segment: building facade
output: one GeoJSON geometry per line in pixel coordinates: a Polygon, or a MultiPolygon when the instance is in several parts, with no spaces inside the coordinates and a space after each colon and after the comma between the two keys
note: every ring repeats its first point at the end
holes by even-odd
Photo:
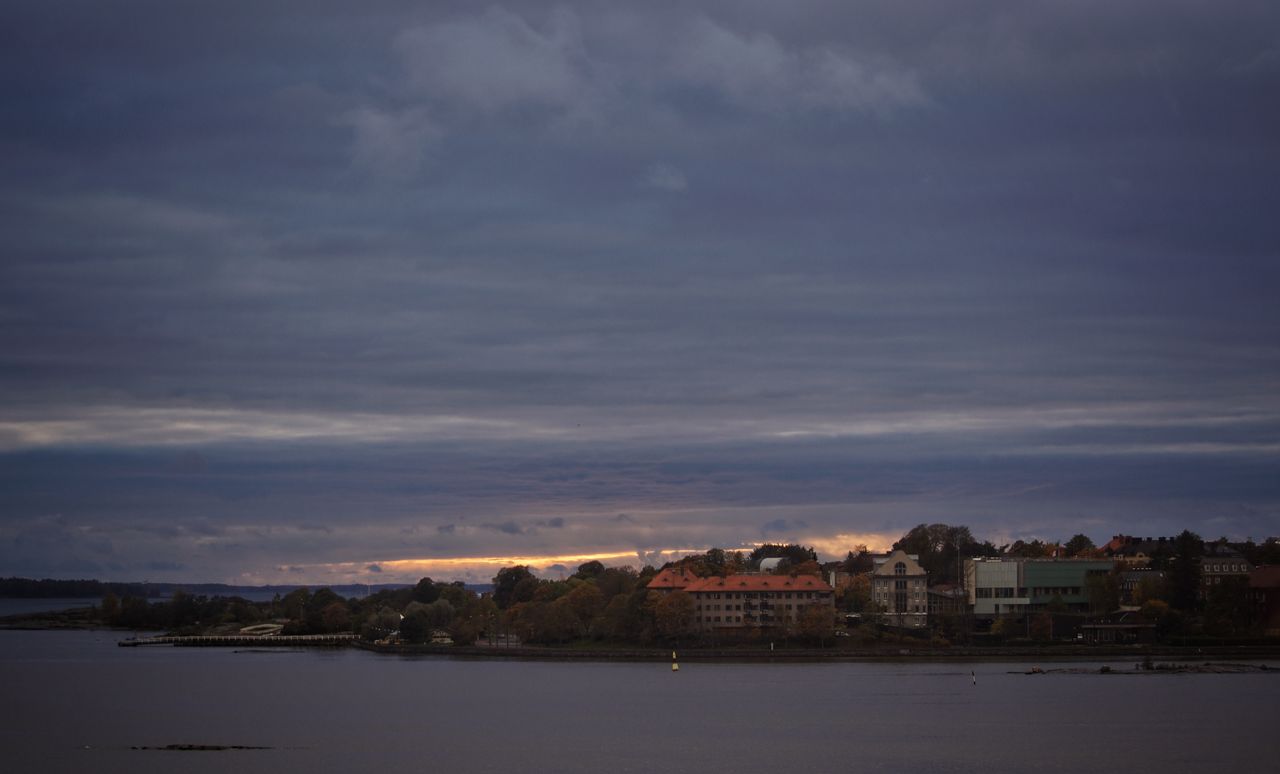
{"type": "Polygon", "coordinates": [[[884,613],[887,623],[894,626],[915,628],[927,626],[928,616],[927,573],[920,565],[917,556],[908,554],[900,550],[896,550],[886,556],[874,558],[874,568],[872,572],[872,602],[878,605],[884,613]]]}
{"type": "Polygon", "coordinates": [[[693,597],[697,628],[704,632],[784,627],[795,624],[810,607],[818,606],[834,617],[834,596],[832,587],[819,578],[808,575],[783,575],[739,574],[725,577],[716,576],[698,579],[684,587],[684,591],[693,597]]]}
{"type": "Polygon", "coordinates": [[[966,586],[969,602],[975,615],[988,617],[1043,609],[1058,603],[1068,610],[1087,610],[1089,602],[1087,590],[1088,577],[1092,574],[1107,574],[1114,566],[1113,560],[1039,559],[1000,557],[967,559],[965,563],[966,586]]]}

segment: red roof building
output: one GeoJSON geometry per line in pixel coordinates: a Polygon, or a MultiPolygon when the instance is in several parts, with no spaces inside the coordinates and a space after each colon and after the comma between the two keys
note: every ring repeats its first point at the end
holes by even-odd
{"type": "Polygon", "coordinates": [[[705,577],[685,587],[684,591],[694,597],[696,625],[703,631],[738,630],[782,626],[795,622],[808,607],[819,604],[834,612],[834,596],[832,587],[819,578],[808,575],[787,575],[742,574],[723,577],[705,577]]]}
{"type": "Polygon", "coordinates": [[[685,590],[691,583],[701,580],[697,575],[681,566],[676,566],[663,569],[645,586],[651,590],[667,593],[678,590],[685,590]]]}

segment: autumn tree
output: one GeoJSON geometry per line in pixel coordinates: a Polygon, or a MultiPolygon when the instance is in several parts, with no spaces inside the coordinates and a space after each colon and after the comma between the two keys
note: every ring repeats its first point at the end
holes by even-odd
{"type": "Polygon", "coordinates": [[[831,609],[821,604],[815,604],[804,607],[797,618],[796,631],[804,639],[822,645],[834,637],[835,625],[834,615],[831,609]]]}
{"type": "Polygon", "coordinates": [[[564,598],[578,623],[579,631],[585,635],[590,635],[592,623],[604,607],[603,595],[594,583],[584,582],[572,589],[564,598]]]}
{"type": "Polygon", "coordinates": [[[661,597],[653,606],[654,623],[657,633],[665,638],[676,639],[690,635],[694,629],[694,621],[695,605],[692,596],[682,591],[675,591],[661,597]]]}
{"type": "Polygon", "coordinates": [[[840,608],[847,612],[860,613],[866,611],[871,607],[872,597],[872,585],[870,576],[866,574],[860,574],[853,577],[838,590],[840,597],[840,608]]]}

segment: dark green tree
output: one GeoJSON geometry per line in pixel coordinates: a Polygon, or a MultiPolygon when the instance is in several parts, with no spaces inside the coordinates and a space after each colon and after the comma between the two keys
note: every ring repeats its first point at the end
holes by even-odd
{"type": "Polygon", "coordinates": [[[1074,557],[1095,549],[1095,545],[1091,539],[1083,534],[1076,534],[1065,543],[1063,547],[1067,556],[1074,557]]]}
{"type": "Polygon", "coordinates": [[[770,544],[766,543],[756,548],[749,554],[748,559],[751,565],[758,567],[761,560],[768,558],[782,558],[787,564],[798,565],[808,561],[817,561],[817,555],[813,548],[795,544],[770,544]]]}
{"type": "Polygon", "coordinates": [[[439,597],[441,592],[439,587],[434,583],[430,577],[423,577],[415,586],[412,593],[413,600],[425,604],[430,604],[436,601],[439,597]]]}
{"type": "Polygon", "coordinates": [[[893,549],[900,549],[909,554],[918,555],[920,564],[929,574],[929,583],[955,583],[962,575],[962,560],[969,557],[994,555],[994,548],[988,543],[977,543],[967,526],[954,526],[938,523],[929,525],[920,524],[910,530],[893,545],[893,549]]]}
{"type": "Polygon", "coordinates": [[[1172,607],[1183,612],[1198,610],[1201,573],[1200,559],[1203,554],[1203,540],[1196,534],[1184,529],[1173,541],[1173,554],[1169,564],[1168,575],[1169,601],[1172,607]]]}
{"type": "Polygon", "coordinates": [[[492,597],[500,609],[505,609],[517,602],[532,599],[533,590],[536,589],[537,579],[527,566],[519,565],[500,569],[493,580],[494,591],[492,597]],[[525,585],[520,594],[524,599],[517,598],[517,588],[523,581],[525,585]]]}
{"type": "Polygon", "coordinates": [[[577,570],[572,577],[587,580],[598,578],[606,569],[604,564],[597,560],[592,560],[578,566],[577,570]]]}

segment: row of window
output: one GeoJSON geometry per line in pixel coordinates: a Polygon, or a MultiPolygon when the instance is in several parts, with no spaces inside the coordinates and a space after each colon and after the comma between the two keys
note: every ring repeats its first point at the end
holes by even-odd
{"type": "Polygon", "coordinates": [[[1037,587],[1032,589],[1032,596],[1044,596],[1051,597],[1056,595],[1061,596],[1080,596],[1083,590],[1079,587],[1037,587]]]}
{"type": "MultiPolygon", "coordinates": [[[[709,611],[718,611],[722,610],[731,611],[742,611],[742,604],[723,604],[708,604],[697,605],[696,609],[698,612],[709,611]]],[[[784,608],[782,603],[775,605],[763,605],[762,609],[767,610],[784,608]]],[[[805,606],[788,603],[785,606],[785,610],[801,609],[805,606]]]]}
{"type": "Polygon", "coordinates": [[[806,599],[823,598],[829,595],[822,592],[782,592],[692,592],[696,597],[715,599],[754,599],[758,598],[777,599],[806,599]]]}
{"type": "Polygon", "coordinates": [[[1248,572],[1248,565],[1242,564],[1234,564],[1213,564],[1204,566],[1205,571],[1212,572],[1230,572],[1237,573],[1248,572]]]}
{"type": "Polygon", "coordinates": [[[993,598],[1014,598],[1018,596],[1016,588],[1010,587],[990,588],[992,587],[979,587],[974,590],[976,598],[988,599],[993,598]]]}
{"type": "MultiPolygon", "coordinates": [[[[904,598],[908,597],[913,600],[918,601],[922,601],[925,597],[924,593],[916,592],[910,593],[902,592],[901,594],[904,598]]],[[[890,594],[880,591],[875,594],[875,600],[882,602],[889,598],[890,594]]],[[[892,596],[898,596],[896,593],[892,596]]]]}

